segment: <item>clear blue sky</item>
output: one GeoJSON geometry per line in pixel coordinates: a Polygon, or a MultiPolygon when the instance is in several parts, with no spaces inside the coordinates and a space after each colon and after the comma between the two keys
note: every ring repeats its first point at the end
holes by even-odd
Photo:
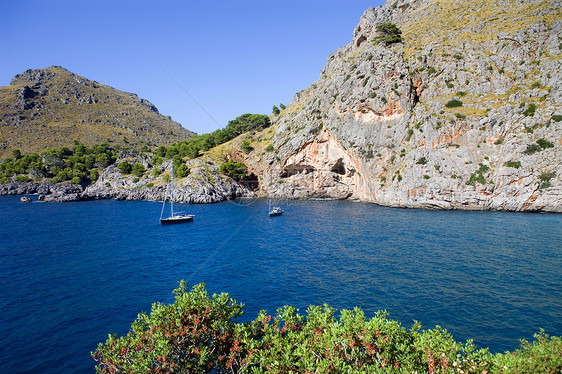
{"type": "Polygon", "coordinates": [[[244,113],[270,114],[273,105],[288,104],[296,93],[317,80],[329,54],[351,41],[353,30],[366,8],[382,5],[383,0],[347,0],[227,1],[181,0],[159,1],[131,0],[13,0],[0,2],[0,86],[8,85],[13,76],[28,69],[59,65],[77,74],[124,91],[135,93],[156,105],[161,113],[170,116],[185,127],[200,134],[224,127],[228,121],[244,113]],[[205,110],[201,109],[185,91],[189,93],[205,110]]]}

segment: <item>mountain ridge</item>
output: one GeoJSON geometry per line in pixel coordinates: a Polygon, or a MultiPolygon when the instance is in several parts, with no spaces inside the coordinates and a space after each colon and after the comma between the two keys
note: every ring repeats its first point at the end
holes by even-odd
{"type": "Polygon", "coordinates": [[[0,125],[3,131],[0,140],[0,157],[8,157],[13,149],[18,149],[25,153],[40,152],[44,149],[72,145],[73,139],[88,145],[110,141],[136,147],[170,144],[191,137],[194,133],[185,129],[178,123],[160,114],[157,108],[145,99],[139,98],[136,94],[124,92],[75,74],[59,66],[52,66],[42,69],[30,69],[12,79],[9,86],[0,87],[0,125]]]}

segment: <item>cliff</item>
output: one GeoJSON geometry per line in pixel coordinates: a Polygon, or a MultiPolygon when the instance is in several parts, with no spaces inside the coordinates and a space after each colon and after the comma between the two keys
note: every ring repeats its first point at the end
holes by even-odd
{"type": "Polygon", "coordinates": [[[161,114],[152,103],[133,94],[124,92],[77,75],[61,67],[53,66],[44,69],[28,70],[13,78],[9,86],[0,87],[0,158],[11,156],[12,150],[19,149],[23,153],[40,152],[44,149],[65,146],[70,147],[76,139],[89,146],[110,140],[126,146],[138,147],[170,144],[191,137],[193,133],[183,128],[180,124],[161,114]]]}
{"type": "Polygon", "coordinates": [[[421,0],[403,1],[389,0],[381,7],[368,9],[361,18],[350,43],[330,55],[318,81],[296,95],[291,103],[274,120],[273,152],[257,151],[243,158],[251,170],[260,176],[260,190],[263,195],[285,198],[347,198],[398,207],[425,208],[562,212],[562,93],[561,89],[562,15],[560,1],[468,0],[421,0]],[[380,24],[395,23],[402,33],[402,43],[383,42],[380,24]]]}

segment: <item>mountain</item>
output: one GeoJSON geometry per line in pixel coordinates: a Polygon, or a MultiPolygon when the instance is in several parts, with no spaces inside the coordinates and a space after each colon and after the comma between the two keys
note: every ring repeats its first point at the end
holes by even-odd
{"type": "Polygon", "coordinates": [[[283,198],[346,198],[399,207],[482,210],[486,209],[520,211],[562,211],[562,7],[558,0],[388,0],[383,6],[368,9],[360,19],[350,43],[330,55],[318,81],[295,95],[289,106],[273,119],[275,135],[255,134],[248,139],[268,139],[273,146],[267,151],[263,147],[247,156],[233,151],[231,156],[243,160],[252,172],[259,176],[262,195],[283,198]]]}
{"type": "Polygon", "coordinates": [[[12,149],[18,149],[24,153],[39,152],[47,148],[71,146],[76,139],[87,145],[111,141],[135,147],[162,145],[167,145],[190,137],[194,134],[169,118],[161,115],[152,103],[133,94],[124,92],[77,75],[59,66],[52,66],[44,69],[28,70],[13,78],[9,86],[0,87],[0,159],[11,155],[12,149]]]}

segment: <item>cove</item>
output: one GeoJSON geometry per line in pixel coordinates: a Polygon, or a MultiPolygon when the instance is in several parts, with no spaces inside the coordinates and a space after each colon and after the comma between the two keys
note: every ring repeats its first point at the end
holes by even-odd
{"type": "Polygon", "coordinates": [[[179,204],[177,208],[196,215],[194,221],[183,225],[163,226],[159,224],[160,202],[103,200],[75,203],[20,203],[18,196],[5,196],[0,199],[0,323],[3,333],[0,350],[3,371],[14,373],[93,373],[95,363],[88,354],[111,333],[125,334],[138,313],[149,310],[153,301],[171,302],[180,278],[191,284],[205,282],[210,292],[226,292],[245,305],[243,319],[252,320],[262,308],[271,313],[284,305],[293,305],[303,314],[309,305],[327,304],[339,310],[361,307],[368,317],[385,308],[391,317],[409,328],[414,320],[422,321],[423,328],[431,328],[438,324],[449,330],[458,341],[473,339],[478,347],[489,347],[494,353],[518,348],[520,338],[529,339],[543,327],[549,335],[562,335],[562,216],[551,214],[418,210],[398,209],[344,201],[302,201],[278,202],[286,212],[280,217],[269,218],[267,200],[239,200],[216,204],[197,205],[179,204]]]}

